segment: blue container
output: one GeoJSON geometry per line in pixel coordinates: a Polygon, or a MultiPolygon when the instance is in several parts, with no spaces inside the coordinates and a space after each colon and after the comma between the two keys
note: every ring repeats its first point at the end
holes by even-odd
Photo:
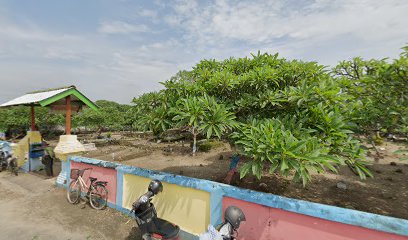
{"type": "Polygon", "coordinates": [[[44,156],[44,148],[41,143],[32,143],[31,145],[30,143],[29,158],[39,158],[44,156]]]}

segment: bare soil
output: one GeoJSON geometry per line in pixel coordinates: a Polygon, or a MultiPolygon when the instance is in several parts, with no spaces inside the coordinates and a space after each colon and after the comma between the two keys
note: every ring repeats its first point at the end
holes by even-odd
{"type": "MultiPolygon", "coordinates": [[[[408,160],[400,160],[401,155],[394,154],[395,150],[408,148],[406,144],[387,142],[378,147],[382,157],[377,158],[374,149],[369,149],[369,155],[367,161],[371,164],[369,168],[375,176],[366,180],[360,180],[358,176],[354,175],[347,166],[339,166],[339,174],[329,173],[313,175],[313,181],[304,187],[299,183],[295,183],[277,175],[271,175],[265,174],[260,181],[252,176],[248,176],[241,180],[237,173],[233,178],[231,184],[240,187],[279,195],[287,197],[353,209],[400,218],[408,219],[408,160]],[[346,184],[346,189],[336,187],[339,182],[346,184]]],[[[223,182],[229,169],[232,153],[228,144],[224,143],[220,146],[207,152],[199,152],[193,157],[191,153],[190,142],[160,143],[146,139],[116,140],[110,143],[98,144],[97,151],[87,152],[84,156],[103,160],[119,162],[128,165],[192,177],[223,182]]],[[[243,159],[238,164],[242,164],[247,160],[243,159]]]]}
{"type": "Polygon", "coordinates": [[[33,240],[58,239],[64,240],[125,239],[129,240],[134,239],[140,239],[140,235],[134,221],[118,212],[108,208],[104,210],[97,211],[85,204],[70,205],[65,198],[65,190],[54,187],[55,178],[47,179],[31,174],[20,173],[17,177],[7,172],[0,172],[0,222],[1,230],[0,239],[33,240]]]}

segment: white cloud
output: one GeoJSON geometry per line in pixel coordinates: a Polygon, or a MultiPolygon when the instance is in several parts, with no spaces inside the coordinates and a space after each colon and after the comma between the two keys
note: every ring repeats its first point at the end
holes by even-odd
{"type": "Polygon", "coordinates": [[[64,60],[69,60],[73,61],[82,59],[81,58],[81,54],[79,52],[64,48],[58,47],[49,47],[51,48],[47,48],[45,51],[44,57],[49,59],[64,60]]]}
{"type": "Polygon", "coordinates": [[[254,43],[265,42],[278,38],[286,36],[294,38],[303,38],[312,37],[319,34],[332,36],[347,33],[358,34],[364,36],[367,32],[372,35],[379,30],[393,31],[403,30],[407,23],[408,1],[398,0],[383,1],[373,0],[357,1],[350,0],[346,1],[318,1],[300,8],[286,4],[283,0],[270,2],[264,1],[217,1],[212,5],[203,8],[191,2],[184,3],[174,6],[176,15],[170,16],[170,23],[179,24],[185,28],[188,34],[194,35],[199,38],[223,38],[247,41],[254,43]],[[178,19],[177,23],[174,19],[178,19]]]}
{"type": "MultiPolygon", "coordinates": [[[[32,19],[21,21],[9,20],[6,16],[19,16],[14,12],[8,13],[8,9],[0,8],[0,81],[0,102],[27,91],[31,91],[39,86],[48,87],[75,84],[93,99],[110,99],[127,104],[133,97],[162,87],[158,82],[167,80],[179,70],[189,69],[203,58],[214,58],[219,59],[248,56],[250,52],[265,51],[272,53],[278,52],[284,57],[318,61],[324,64],[335,64],[337,61],[360,55],[366,58],[376,57],[395,57],[408,39],[406,28],[408,24],[408,2],[404,0],[308,0],[302,1],[292,0],[256,1],[220,0],[209,2],[188,0],[165,1],[155,0],[157,7],[149,9],[129,5],[132,1],[126,2],[124,14],[113,8],[109,11],[129,21],[120,21],[111,16],[103,16],[114,21],[99,22],[94,31],[75,29],[75,34],[67,34],[66,29],[56,30],[48,29],[32,19]],[[121,34],[119,38],[106,37],[106,34],[121,34]],[[149,34],[133,34],[132,33],[155,32],[153,37],[149,34]],[[136,22],[140,20],[147,25],[136,22]]],[[[61,21],[61,25],[70,24],[65,21],[61,21]]],[[[94,23],[99,19],[88,19],[94,23]]]]}
{"type": "Polygon", "coordinates": [[[11,24],[5,21],[0,21],[0,42],[3,42],[7,40],[35,41],[52,42],[67,40],[76,40],[78,36],[61,33],[50,33],[39,28],[35,26],[28,26],[24,27],[18,26],[14,24],[11,24]]]}
{"type": "Polygon", "coordinates": [[[147,9],[143,9],[137,13],[139,14],[137,15],[144,17],[156,18],[158,14],[157,12],[152,10],[147,9]]]}
{"type": "Polygon", "coordinates": [[[102,33],[113,34],[122,34],[133,33],[142,32],[146,32],[150,29],[145,25],[141,24],[131,24],[121,21],[113,21],[111,22],[103,22],[99,28],[98,31],[102,33]]]}
{"type": "Polygon", "coordinates": [[[37,61],[43,58],[50,59],[73,60],[78,60],[86,50],[82,48],[86,39],[84,36],[55,32],[46,31],[33,24],[25,25],[16,25],[3,20],[4,21],[0,21],[1,28],[0,29],[0,60],[8,61],[11,60],[15,61],[17,59],[27,61],[37,61]]]}
{"type": "Polygon", "coordinates": [[[184,59],[177,41],[173,39],[162,41],[154,41],[128,46],[123,46],[101,36],[97,33],[93,33],[77,35],[67,35],[45,30],[37,26],[17,25],[4,21],[0,24],[4,27],[0,31],[0,83],[4,86],[0,88],[0,102],[6,101],[23,93],[38,88],[56,87],[74,84],[88,95],[92,100],[103,99],[109,99],[128,104],[134,97],[146,92],[162,88],[159,82],[168,79],[180,69],[177,62],[184,59]]]}
{"type": "MultiPolygon", "coordinates": [[[[405,28],[408,24],[408,0],[390,0],[386,1],[378,0],[336,0],[332,1],[324,0],[317,0],[308,2],[279,0],[271,1],[247,1],[219,0],[207,5],[200,5],[193,1],[178,1],[172,5],[174,13],[165,17],[165,21],[172,27],[183,29],[184,37],[188,43],[204,52],[208,52],[217,48],[228,49],[234,48],[238,45],[243,46],[238,54],[242,54],[247,48],[262,49],[296,47],[300,49],[305,48],[318,50],[319,45],[324,45],[328,42],[337,43],[341,46],[331,44],[333,48],[342,47],[342,40],[353,39],[370,47],[373,52],[389,41],[393,41],[396,44],[401,44],[401,39],[408,40],[408,33],[405,28]]],[[[402,47],[393,45],[393,48],[402,47]]],[[[295,54],[294,58],[300,56],[295,54]]]]}

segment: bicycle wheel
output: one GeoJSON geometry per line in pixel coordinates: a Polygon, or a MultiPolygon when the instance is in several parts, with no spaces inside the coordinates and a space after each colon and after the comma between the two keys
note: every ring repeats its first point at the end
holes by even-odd
{"type": "Polygon", "coordinates": [[[90,193],[90,204],[94,209],[99,210],[100,210],[106,207],[107,203],[108,195],[108,191],[105,187],[105,186],[100,185],[96,185],[92,190],[90,193]]]}
{"type": "Polygon", "coordinates": [[[69,203],[74,204],[78,203],[80,198],[80,192],[81,194],[79,182],[78,180],[73,180],[70,184],[67,190],[67,199],[69,203]]]}

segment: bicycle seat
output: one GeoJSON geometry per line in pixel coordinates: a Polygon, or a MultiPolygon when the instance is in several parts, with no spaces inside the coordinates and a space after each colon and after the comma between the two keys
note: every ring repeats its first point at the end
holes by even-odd
{"type": "Polygon", "coordinates": [[[93,182],[97,180],[97,178],[89,177],[90,181],[93,182]]]}
{"type": "Polygon", "coordinates": [[[94,184],[101,185],[107,185],[107,181],[98,181],[94,184]]]}

